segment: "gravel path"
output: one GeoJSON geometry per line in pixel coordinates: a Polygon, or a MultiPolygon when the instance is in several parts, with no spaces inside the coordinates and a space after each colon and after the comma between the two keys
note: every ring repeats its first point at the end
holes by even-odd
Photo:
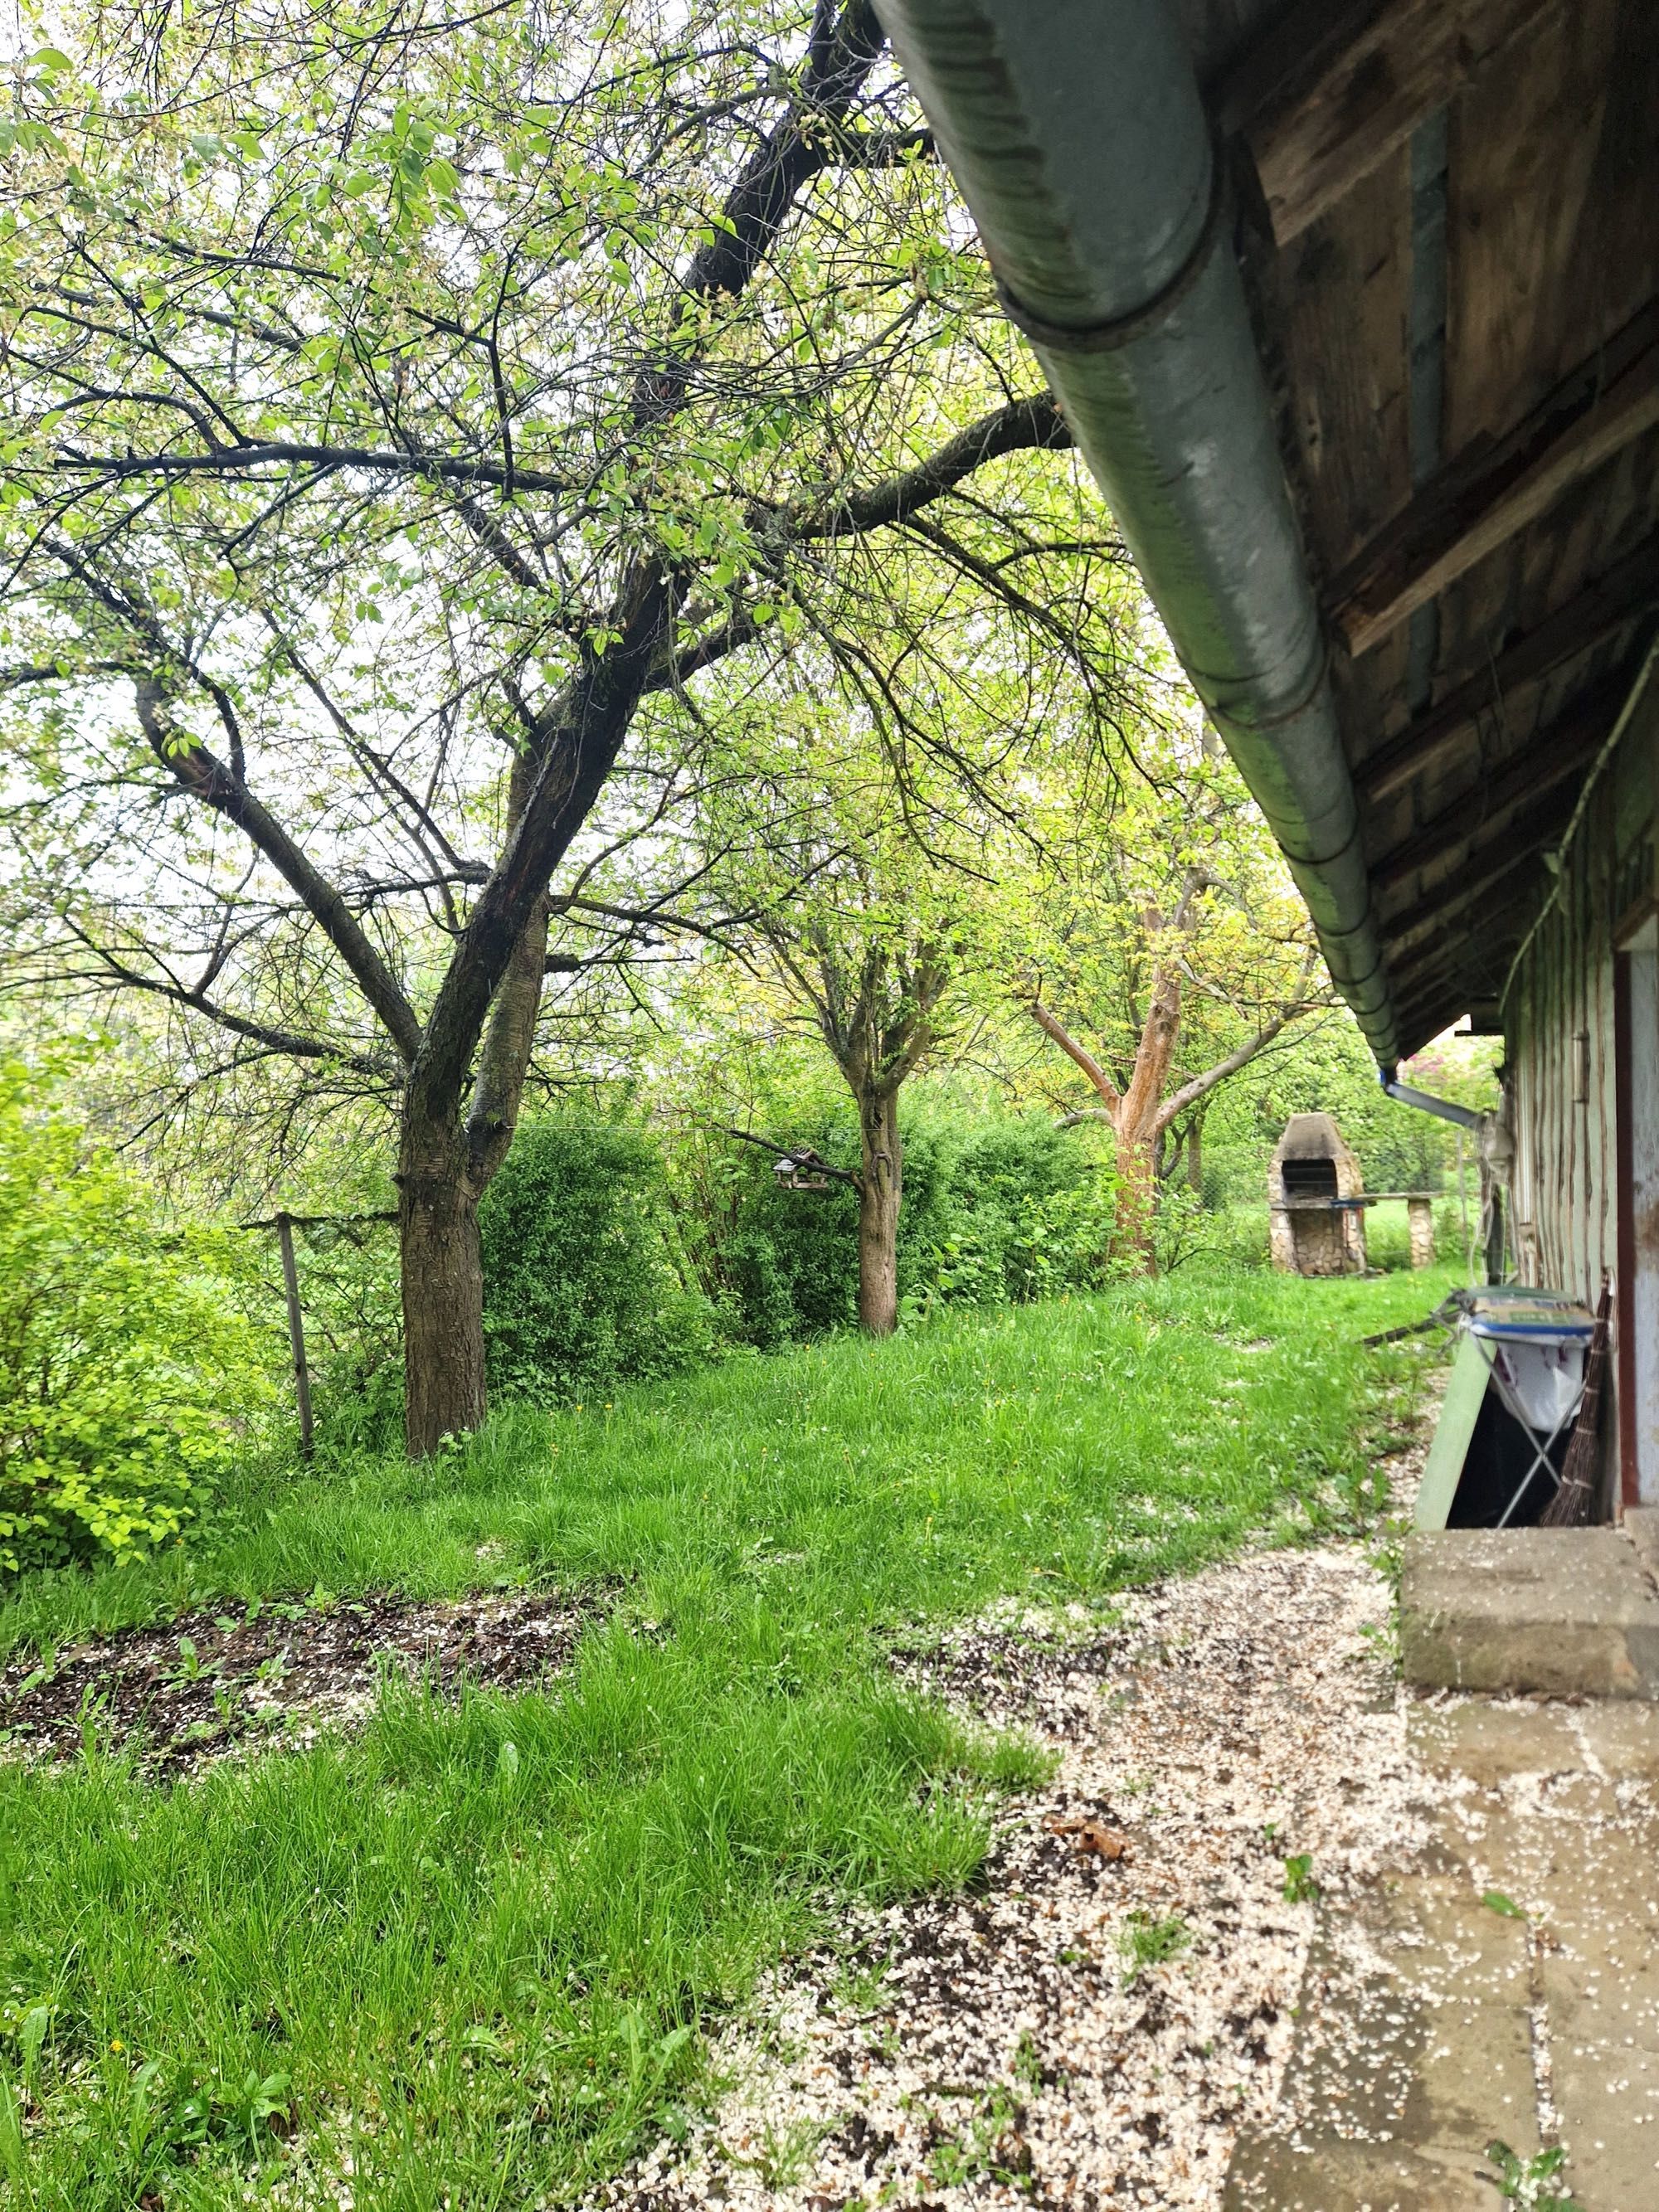
{"type": "Polygon", "coordinates": [[[989,1720],[1025,1727],[1053,1747],[1059,1762],[1049,1790],[1001,1811],[993,1854],[975,1893],[852,1915],[836,1948],[782,1966],[714,2047],[726,2096],[683,2145],[660,2145],[590,2203],[625,2212],[672,2212],[712,2204],[810,2212],[866,2206],[1217,2207],[1236,2130],[1269,2114],[1279,2091],[1314,1913],[1291,1875],[1340,1891],[1420,1839],[1425,1777],[1409,1762],[1387,1638],[1389,1589],[1357,1546],[1256,1553],[1127,1601],[1114,1620],[994,1613],[933,1648],[896,1656],[900,1672],[989,1720]]]}

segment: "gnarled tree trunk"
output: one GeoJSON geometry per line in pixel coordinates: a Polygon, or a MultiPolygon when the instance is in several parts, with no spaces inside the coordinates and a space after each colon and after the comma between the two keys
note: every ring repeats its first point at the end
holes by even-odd
{"type": "MultiPolygon", "coordinates": [[[[400,1146],[398,1182],[402,1303],[404,1325],[406,1449],[412,1458],[427,1456],[449,1435],[465,1433],[483,1423],[488,1405],[478,1205],[513,1141],[528,1069],[547,958],[550,909],[545,895],[534,902],[491,1003],[467,1115],[423,1115],[416,1097],[406,1103],[400,1146]]],[[[531,770],[521,760],[509,783],[509,806],[516,823],[528,794],[531,770]]]]}
{"type": "Polygon", "coordinates": [[[462,1434],[482,1423],[486,1409],[482,1266],[477,1213],[479,1195],[467,1168],[463,1133],[405,1123],[398,1181],[402,1298],[404,1322],[407,1449],[413,1458],[428,1455],[447,1435],[462,1434]]]}
{"type": "Polygon", "coordinates": [[[861,1170],[859,1226],[859,1319],[866,1334],[882,1337],[894,1332],[897,1319],[896,1242],[902,1201],[902,1158],[897,1115],[897,1089],[883,1087],[866,1091],[859,1097],[861,1137],[861,1170]]]}
{"type": "MultiPolygon", "coordinates": [[[[1034,994],[1025,1000],[1038,1026],[1086,1076],[1102,1103],[1063,1117],[1062,1127],[1087,1119],[1104,1120],[1113,1129],[1120,1184],[1115,1243],[1134,1255],[1148,1274],[1156,1271],[1155,1230],[1159,1148],[1163,1137],[1180,1114],[1198,1106],[1221,1083],[1244,1066],[1313,1002],[1307,995],[1318,954],[1310,947],[1293,994],[1231,1054],[1164,1096],[1180,1035],[1182,1006],[1180,969],[1171,959],[1156,959],[1129,1079],[1121,1090],[1109,1073],[1034,994]]],[[[1149,941],[1187,929],[1194,902],[1206,878],[1192,871],[1174,916],[1167,922],[1152,908],[1141,917],[1149,941]]],[[[1195,1119],[1189,1131],[1192,1187],[1201,1188],[1200,1120],[1195,1119]]]]}
{"type": "MultiPolygon", "coordinates": [[[[1164,1111],[1164,1093],[1181,1025],[1181,990],[1178,972],[1160,963],[1153,971],[1146,1012],[1128,1085],[1109,1109],[1115,1138],[1119,1184],[1117,1235],[1120,1244],[1135,1255],[1146,1273],[1156,1273],[1155,1228],[1159,1144],[1170,1117],[1164,1111]]],[[[1156,916],[1145,917],[1149,933],[1158,925],[1156,916]]]]}

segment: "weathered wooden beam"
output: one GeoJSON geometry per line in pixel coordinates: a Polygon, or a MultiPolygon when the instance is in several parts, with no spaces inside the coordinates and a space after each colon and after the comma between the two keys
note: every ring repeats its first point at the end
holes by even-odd
{"type": "Polygon", "coordinates": [[[1406,887],[1418,872],[1455,853],[1475,853],[1499,841],[1516,816],[1533,802],[1577,775],[1589,763],[1595,750],[1595,738],[1579,735],[1542,760],[1529,756],[1486,789],[1468,792],[1392,854],[1373,872],[1372,883],[1378,894],[1388,898],[1406,887]]]}
{"type": "Polygon", "coordinates": [[[1466,942],[1462,956],[1389,971],[1391,999],[1400,1022],[1402,1048],[1408,1054],[1424,1037],[1434,1035],[1466,1012],[1480,1023],[1481,1034],[1501,1029],[1501,1013],[1497,997],[1542,891],[1538,881],[1522,884],[1500,905],[1474,908],[1468,917],[1468,936],[1480,939],[1480,952],[1472,958],[1466,942]]]}
{"type": "Polygon", "coordinates": [[[1604,740],[1630,691],[1630,672],[1619,670],[1574,700],[1502,770],[1444,804],[1412,835],[1377,859],[1371,869],[1372,889],[1386,900],[1407,886],[1415,873],[1455,852],[1475,853],[1498,841],[1519,813],[1583,771],[1604,740]]]}
{"type": "Polygon", "coordinates": [[[1458,1002],[1468,994],[1462,984],[1454,979],[1437,979],[1417,990],[1399,982],[1393,986],[1395,1005],[1406,1009],[1406,1017],[1411,1035],[1426,1041],[1455,1020],[1463,1009],[1458,1002]]]}
{"type": "Polygon", "coordinates": [[[1467,868],[1436,894],[1413,902],[1381,928],[1391,975],[1395,966],[1406,966],[1407,954],[1440,933],[1453,919],[1520,869],[1534,863],[1537,854],[1558,838],[1564,823],[1559,805],[1545,818],[1532,817],[1515,830],[1500,853],[1483,867],[1467,868]]]}
{"type": "MultiPolygon", "coordinates": [[[[1522,927],[1540,911],[1535,896],[1550,879],[1536,865],[1537,855],[1561,844],[1573,815],[1564,795],[1537,799],[1507,827],[1498,851],[1483,866],[1473,856],[1435,895],[1405,904],[1380,930],[1395,1003],[1419,999],[1440,973],[1455,978],[1458,989],[1468,990],[1482,974],[1509,967],[1504,947],[1519,941],[1522,927]],[[1517,885],[1511,879],[1523,869],[1529,879],[1517,885]]],[[[1638,672],[1633,690],[1628,665],[1597,688],[1627,702],[1635,697],[1644,678],[1638,672]]],[[[1644,671],[1648,659],[1645,650],[1637,657],[1644,671]]],[[[1618,726],[1620,708],[1608,728],[1618,726]]]]}
{"type": "Polygon", "coordinates": [[[1513,945],[1517,943],[1531,910],[1525,884],[1518,888],[1502,877],[1459,913],[1457,931],[1442,935],[1391,960],[1389,970],[1390,987],[1397,1000],[1414,1002],[1443,988],[1464,991],[1474,1000],[1490,1000],[1507,969],[1513,945]]]}
{"type": "Polygon", "coordinates": [[[1659,539],[1652,537],[1583,588],[1532,630],[1512,642],[1495,660],[1450,692],[1390,744],[1371,755],[1357,778],[1364,799],[1374,805],[1455,751],[1482,714],[1499,709],[1505,696],[1588,653],[1659,604],[1659,539]]]}
{"type": "MultiPolygon", "coordinates": [[[[1516,872],[1534,867],[1538,855],[1559,838],[1563,821],[1559,805],[1516,825],[1499,849],[1468,866],[1434,892],[1403,905],[1390,921],[1382,925],[1388,957],[1393,965],[1403,965],[1449,929],[1454,919],[1486,902],[1492,893],[1493,905],[1504,904],[1495,895],[1516,872]]],[[[1461,949],[1461,939],[1446,935],[1446,943],[1455,956],[1461,949]]]]}
{"type": "Polygon", "coordinates": [[[1537,871],[1535,879],[1504,888],[1466,910],[1457,944],[1436,945],[1431,957],[1422,954],[1389,968],[1390,986],[1396,1006],[1416,1006],[1461,994],[1468,1007],[1493,1007],[1516,950],[1531,918],[1543,876],[1537,871]]]}
{"type": "Polygon", "coordinates": [[[1328,619],[1355,654],[1363,653],[1468,570],[1542,514],[1562,492],[1659,422],[1659,301],[1652,302],[1560,384],[1512,430],[1497,441],[1479,441],[1434,477],[1334,580],[1327,599],[1328,619]]]}
{"type": "MultiPolygon", "coordinates": [[[[1466,977],[1452,975],[1431,989],[1425,987],[1407,1000],[1408,1028],[1419,1040],[1437,1034],[1462,1018],[1468,1018],[1470,1035],[1502,1036],[1501,1003],[1493,994],[1494,986],[1475,982],[1466,977]]],[[[1415,1044],[1402,1048],[1402,1057],[1408,1058],[1421,1046],[1415,1044]]]]}
{"type": "Polygon", "coordinates": [[[1463,1014],[1480,1015],[1479,1021],[1472,1018],[1471,1030],[1474,1035],[1502,1035],[1501,1018],[1489,1000],[1480,999],[1462,985],[1454,985],[1401,1012],[1399,1017],[1403,1055],[1409,1057],[1453,1025],[1463,1014]]]}
{"type": "MultiPolygon", "coordinates": [[[[1458,866],[1445,879],[1419,897],[1401,896],[1418,871],[1407,870],[1392,874],[1385,888],[1374,882],[1381,906],[1393,911],[1385,925],[1413,924],[1419,914],[1437,910],[1443,894],[1467,891],[1478,896],[1493,855],[1500,866],[1516,852],[1537,850],[1564,827],[1572,793],[1556,786],[1534,796],[1528,806],[1510,811],[1496,822],[1483,817],[1477,811],[1478,799],[1472,793],[1469,829],[1443,850],[1459,854],[1458,866]]],[[[1569,784],[1588,769],[1595,755],[1593,745],[1581,748],[1565,781],[1569,784]]]]}
{"type": "Polygon", "coordinates": [[[1297,236],[1407,139],[1424,118],[1452,99],[1540,17],[1561,4],[1561,0],[1298,0],[1211,90],[1211,111],[1223,133],[1242,132],[1250,147],[1279,246],[1297,236]]]}
{"type": "Polygon", "coordinates": [[[1520,867],[1534,854],[1505,854],[1495,871],[1486,871],[1484,880],[1472,887],[1449,886],[1432,914],[1407,915],[1407,923],[1391,944],[1388,957],[1390,981],[1408,992],[1420,992],[1426,978],[1455,974],[1465,976],[1470,966],[1471,939],[1479,931],[1497,929],[1516,902],[1516,888],[1510,879],[1510,866],[1520,867]],[[1458,926],[1454,931],[1439,927],[1442,911],[1458,915],[1458,926]],[[1418,924],[1432,921],[1432,933],[1421,934],[1418,924]]]}

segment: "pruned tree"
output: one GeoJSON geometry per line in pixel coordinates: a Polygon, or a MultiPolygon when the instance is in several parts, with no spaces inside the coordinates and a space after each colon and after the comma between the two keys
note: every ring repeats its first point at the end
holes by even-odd
{"type": "Polygon", "coordinates": [[[774,921],[770,933],[779,969],[811,1013],[819,1034],[853,1096],[859,1118],[858,1314],[861,1328],[871,1335],[890,1334],[898,1322],[897,1237],[902,1198],[903,1155],[898,1110],[901,1088],[940,1042],[941,1006],[952,976],[949,948],[924,929],[919,933],[857,892],[869,890],[867,881],[834,912],[822,908],[795,933],[774,921]]]}
{"type": "MultiPolygon", "coordinates": [[[[745,898],[751,911],[705,963],[708,996],[728,1029],[810,1035],[826,1050],[851,1094],[859,1118],[857,1316],[867,1334],[890,1334],[898,1320],[897,1238],[904,1184],[900,1091],[945,1042],[945,1000],[960,964],[968,879],[953,863],[969,824],[996,818],[1006,733],[964,720],[953,732],[952,772],[900,775],[849,677],[808,652],[766,700],[764,730],[750,727],[752,775],[723,788],[700,813],[719,900],[728,908],[745,898]]],[[[739,702],[727,702],[738,735],[750,721],[739,702]]]]}
{"type": "MultiPolygon", "coordinates": [[[[997,997],[997,949],[1019,913],[1003,887],[1024,884],[1041,857],[1041,817],[1051,805],[1063,816],[1085,788],[1115,788],[1104,715],[1127,716],[1138,677],[1131,657],[1085,684],[1067,656],[1049,651],[1028,658],[986,627],[975,602],[909,573],[903,599],[868,608],[864,635],[867,653],[896,665],[926,637],[936,681],[930,718],[949,731],[949,746],[905,759],[857,671],[810,646],[759,701],[734,696],[729,678],[712,694],[734,757],[749,762],[696,811],[712,885],[724,912],[749,909],[725,932],[711,961],[727,978],[742,972],[722,1011],[726,1021],[811,1034],[825,1048],[851,1094],[860,1118],[859,1320],[868,1333],[887,1334],[897,1322],[897,1237],[904,1183],[900,1094],[909,1078],[976,1036],[997,997]]],[[[1113,578],[1124,644],[1132,641],[1138,607],[1113,578]]]]}
{"type": "Polygon", "coordinates": [[[75,58],[46,48],[16,79],[0,183],[0,360],[13,431],[3,494],[4,689],[15,751],[13,910],[34,978],[147,996],[222,1044],[192,1047],[201,1068],[293,1067],[319,1087],[377,1098],[395,1124],[410,1450],[422,1453],[485,1409],[477,1202],[512,1140],[552,975],[581,976],[669,927],[717,925],[684,906],[707,860],[687,862],[675,821],[727,771],[698,691],[723,663],[758,685],[805,640],[855,690],[901,780],[922,754],[951,763],[950,690],[973,678],[938,663],[929,632],[941,609],[1067,666],[1098,704],[1115,666],[1117,550],[1069,459],[1066,427],[1002,333],[984,334],[982,262],[951,242],[947,191],[865,0],[728,9],[505,5],[484,36],[424,0],[368,29],[286,0],[254,0],[233,15],[86,11],[75,58]]]}
{"type": "Polygon", "coordinates": [[[1143,777],[1125,781],[1108,809],[1077,808],[1054,824],[1054,839],[1030,885],[1014,993],[1038,1028],[1087,1081],[1091,1097],[1083,1105],[1063,1104],[1063,1122],[1100,1120],[1111,1127],[1120,1180],[1120,1236],[1151,1267],[1157,1191],[1172,1133],[1182,1127],[1196,1158],[1202,1114],[1217,1090],[1332,999],[1310,927],[1254,808],[1229,766],[1194,744],[1179,726],[1142,735],[1143,777]]]}

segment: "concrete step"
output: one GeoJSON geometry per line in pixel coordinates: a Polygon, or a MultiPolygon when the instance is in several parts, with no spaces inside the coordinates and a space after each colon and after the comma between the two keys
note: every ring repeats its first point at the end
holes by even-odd
{"type": "Polygon", "coordinates": [[[1483,2154],[1495,2137],[1528,2158],[1539,2148],[1530,2018],[1532,1965],[1530,1936],[1525,1923],[1484,1907],[1465,1872],[1404,1875],[1322,1906],[1300,1995],[1297,2036],[1273,2126],[1242,2136],[1230,2167],[1225,2212],[1452,2212],[1497,2203],[1496,2171],[1483,2154]]]}
{"type": "Polygon", "coordinates": [[[1296,2145],[1254,2130],[1240,2135],[1229,2172],[1223,2203],[1224,2212],[1498,2212],[1498,2200],[1489,2164],[1484,2176],[1462,2163],[1450,2168],[1414,2153],[1380,2147],[1332,2142],[1296,2145]]]}
{"type": "Polygon", "coordinates": [[[1540,2113],[1570,2154],[1560,2183],[1583,2212],[1659,2212],[1659,1705],[1634,1700],[1556,1702],[1440,1696],[1409,1709],[1407,1741],[1425,1775],[1450,1787],[1412,1809],[1416,1838],[1389,1878],[1322,1903],[1279,2103],[1270,2122],[1240,2134],[1223,2202],[1233,2212],[1497,2212],[1499,2175],[1484,2152],[1496,2136],[1528,2158],[1540,2147],[1540,2113]]]}
{"type": "Polygon", "coordinates": [[[1401,1640],[1405,1678],[1420,1687],[1632,1698],[1659,1698],[1659,1594],[1638,1560],[1634,1543],[1619,1528],[1419,1531],[1407,1540],[1401,1595],[1401,1640]]]}
{"type": "Polygon", "coordinates": [[[1496,1703],[1474,1697],[1413,1704],[1407,1711],[1407,1736],[1412,1756],[1431,1777],[1463,1778],[1490,1790],[1524,1775],[1546,1777],[1581,1796],[1593,1787],[1595,1802],[1582,1808],[1616,1818],[1620,1813],[1620,1784],[1659,1784],[1659,1704],[1638,1700],[1549,1702],[1533,1700],[1496,1703]]]}

